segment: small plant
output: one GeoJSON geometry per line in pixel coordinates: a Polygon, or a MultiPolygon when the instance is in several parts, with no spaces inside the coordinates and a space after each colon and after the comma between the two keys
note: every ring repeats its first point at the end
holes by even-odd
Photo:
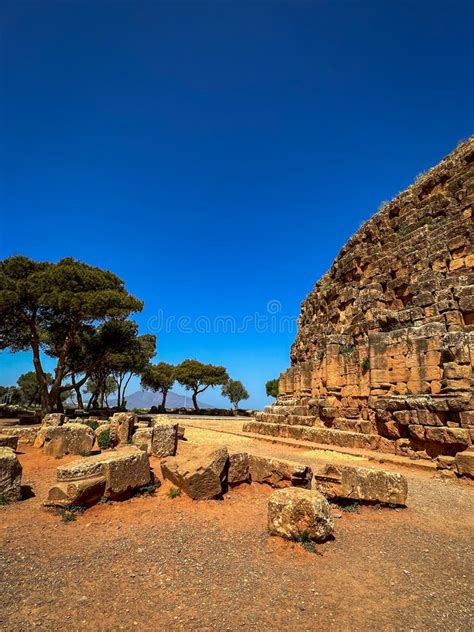
{"type": "Polygon", "coordinates": [[[158,489],[159,485],[160,484],[152,483],[150,484],[139,488],[136,491],[135,495],[146,495],[151,496],[155,495],[156,489],[158,489]]]}
{"type": "Polygon", "coordinates": [[[3,506],[7,504],[7,500],[4,494],[0,494],[0,506],[3,506]]]}
{"type": "Polygon", "coordinates": [[[181,489],[172,487],[167,494],[169,498],[173,499],[181,496],[181,489]]]}
{"type": "Polygon", "coordinates": [[[304,531],[294,537],[294,541],[298,543],[306,550],[311,553],[316,553],[315,545],[307,531],[304,531]]]}
{"type": "Polygon", "coordinates": [[[110,430],[108,429],[100,433],[97,440],[98,442],[99,447],[103,450],[110,448],[110,441],[111,439],[110,434],[110,430]]]}
{"type": "Polygon", "coordinates": [[[110,504],[112,501],[106,496],[102,496],[98,502],[97,504],[110,504]]]}
{"type": "Polygon", "coordinates": [[[359,509],[360,505],[358,501],[354,500],[349,500],[344,503],[341,503],[341,509],[346,512],[352,513],[353,512],[357,512],[359,509]]]}
{"type": "Polygon", "coordinates": [[[67,511],[62,512],[61,518],[63,522],[67,523],[76,521],[76,514],[70,511],[66,510],[67,511]]]}
{"type": "Polygon", "coordinates": [[[362,367],[363,371],[368,371],[370,368],[370,361],[369,357],[367,357],[363,360],[362,365],[362,367]]]}
{"type": "Polygon", "coordinates": [[[84,505],[71,505],[68,509],[68,511],[74,514],[82,514],[85,512],[86,508],[86,506],[84,505]]]}
{"type": "Polygon", "coordinates": [[[343,345],[340,350],[340,353],[347,355],[352,354],[356,349],[357,348],[353,345],[343,345]]]}
{"type": "Polygon", "coordinates": [[[90,427],[91,429],[95,431],[99,426],[100,424],[95,420],[86,420],[84,423],[90,427]]]}

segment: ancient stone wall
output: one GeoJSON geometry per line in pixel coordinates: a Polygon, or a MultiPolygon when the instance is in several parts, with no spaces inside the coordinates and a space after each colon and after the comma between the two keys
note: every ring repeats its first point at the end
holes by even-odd
{"type": "MultiPolygon", "coordinates": [[[[342,249],[330,269],[317,283],[302,305],[297,336],[291,350],[291,368],[281,375],[276,411],[291,413],[288,405],[306,407],[299,412],[308,418],[305,423],[297,419],[295,425],[311,425],[379,437],[374,447],[397,453],[423,456],[450,455],[469,446],[474,438],[474,406],[472,370],[474,354],[474,258],[473,250],[474,142],[473,136],[461,145],[437,166],[417,178],[414,184],[381,209],[363,225],[342,249]]],[[[267,411],[259,421],[269,422],[267,411]]]]}

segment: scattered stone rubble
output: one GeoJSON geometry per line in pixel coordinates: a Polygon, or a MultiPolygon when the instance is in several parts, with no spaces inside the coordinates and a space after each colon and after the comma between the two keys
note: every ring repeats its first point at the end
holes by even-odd
{"type": "Polygon", "coordinates": [[[89,505],[104,497],[111,499],[120,499],[126,497],[135,490],[151,483],[151,474],[147,453],[130,444],[121,447],[63,465],[57,468],[57,482],[49,491],[45,505],[63,507],[80,504],[89,505]]]}
{"type": "Polygon", "coordinates": [[[9,447],[0,447],[0,498],[2,503],[16,501],[21,499],[21,485],[22,467],[14,450],[9,447]]]}
{"type": "Polygon", "coordinates": [[[413,458],[452,457],[470,447],[474,438],[474,395],[473,390],[474,324],[473,179],[474,137],[470,137],[439,164],[421,177],[409,188],[383,207],[363,225],[342,249],[330,269],[317,283],[302,305],[297,336],[291,350],[291,367],[280,376],[278,401],[243,426],[249,432],[347,447],[372,449],[413,458]]]}

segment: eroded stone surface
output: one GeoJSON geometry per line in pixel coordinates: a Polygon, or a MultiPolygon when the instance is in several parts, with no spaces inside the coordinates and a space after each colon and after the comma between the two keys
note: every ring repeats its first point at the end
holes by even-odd
{"type": "Polygon", "coordinates": [[[133,444],[150,455],[152,454],[152,436],[153,432],[152,428],[145,427],[143,428],[138,428],[135,432],[132,437],[133,444]]]}
{"type": "Polygon", "coordinates": [[[326,540],[333,533],[334,523],[331,513],[329,504],[322,494],[315,490],[311,490],[292,487],[275,491],[268,500],[268,529],[271,534],[291,539],[300,539],[305,536],[317,542],[326,540]]]}
{"type": "Polygon", "coordinates": [[[195,500],[218,498],[226,491],[227,483],[228,460],[229,456],[226,448],[218,446],[196,446],[188,450],[186,454],[166,458],[161,461],[161,468],[163,476],[195,500]]]}
{"type": "Polygon", "coordinates": [[[292,486],[310,488],[313,475],[311,468],[291,461],[253,455],[249,454],[249,470],[252,482],[265,483],[277,488],[282,488],[292,486]]]}
{"type": "Polygon", "coordinates": [[[399,473],[376,469],[341,465],[328,464],[321,473],[315,475],[315,484],[318,490],[330,497],[369,502],[377,502],[405,506],[407,501],[408,485],[406,477],[399,473]]]}
{"type": "Polygon", "coordinates": [[[57,468],[57,482],[76,481],[91,478],[104,477],[106,481],[105,496],[119,496],[125,493],[149,484],[151,480],[151,475],[148,456],[145,452],[132,445],[127,445],[89,457],[72,462],[57,468]]]}
{"type": "Polygon", "coordinates": [[[154,456],[161,457],[174,456],[176,453],[178,441],[178,423],[171,421],[168,417],[156,415],[152,420],[152,452],[154,456]]]}
{"type": "Polygon", "coordinates": [[[21,499],[21,482],[22,468],[17,456],[11,448],[7,447],[0,447],[0,497],[5,502],[12,502],[21,499]]]}
{"type": "Polygon", "coordinates": [[[94,443],[95,435],[93,430],[85,424],[73,423],[60,426],[47,426],[43,427],[39,430],[35,440],[34,447],[42,448],[44,455],[53,456],[59,458],[69,454],[86,455],[90,453],[94,443]]]}
{"type": "Polygon", "coordinates": [[[50,413],[43,416],[42,422],[42,426],[62,426],[65,422],[66,416],[62,413],[50,413]]]}
{"type": "Polygon", "coordinates": [[[228,481],[229,485],[237,485],[246,482],[250,482],[250,458],[248,452],[229,452],[228,481]]]}
{"type": "Polygon", "coordinates": [[[466,476],[470,478],[474,478],[474,448],[469,448],[468,450],[461,452],[457,453],[455,459],[454,466],[457,473],[461,476],[466,476]]]}

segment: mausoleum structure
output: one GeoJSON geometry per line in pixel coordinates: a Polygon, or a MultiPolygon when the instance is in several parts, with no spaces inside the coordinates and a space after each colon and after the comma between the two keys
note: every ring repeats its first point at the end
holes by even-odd
{"type": "Polygon", "coordinates": [[[474,258],[473,250],[474,137],[470,137],[434,168],[416,178],[415,183],[389,203],[385,203],[373,217],[364,224],[341,250],[330,269],[318,282],[302,304],[297,336],[291,350],[291,367],[280,376],[278,401],[245,426],[247,431],[349,447],[370,448],[398,454],[423,457],[454,454],[467,448],[474,441],[474,403],[472,370],[474,354],[474,258]]]}

